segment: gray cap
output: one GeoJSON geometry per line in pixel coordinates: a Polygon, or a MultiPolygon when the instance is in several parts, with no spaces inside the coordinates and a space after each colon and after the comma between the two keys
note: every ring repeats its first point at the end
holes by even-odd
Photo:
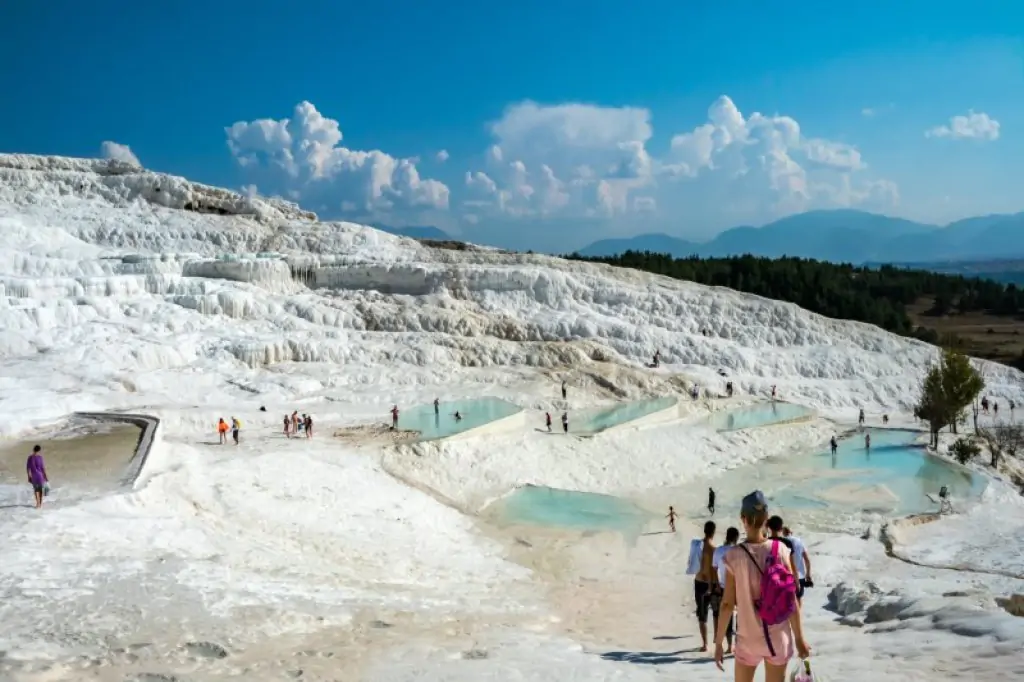
{"type": "Polygon", "coordinates": [[[741,513],[748,515],[758,513],[767,512],[768,508],[767,501],[762,491],[756,490],[743,498],[741,505],[741,513]]]}

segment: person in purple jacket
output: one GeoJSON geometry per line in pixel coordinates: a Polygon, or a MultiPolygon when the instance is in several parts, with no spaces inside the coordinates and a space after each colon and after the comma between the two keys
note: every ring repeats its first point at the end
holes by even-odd
{"type": "Polygon", "coordinates": [[[44,489],[48,482],[48,478],[43,457],[41,452],[42,450],[41,446],[35,445],[33,449],[32,454],[28,457],[26,465],[28,480],[33,487],[36,509],[41,508],[44,494],[44,489]]]}

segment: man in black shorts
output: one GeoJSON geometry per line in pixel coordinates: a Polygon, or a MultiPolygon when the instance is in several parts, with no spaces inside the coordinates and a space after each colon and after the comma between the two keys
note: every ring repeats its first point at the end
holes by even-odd
{"type": "Polygon", "coordinates": [[[712,543],[716,530],[715,522],[709,521],[704,524],[704,535],[700,561],[700,567],[694,578],[694,595],[696,607],[696,611],[702,642],[701,651],[707,651],[707,629],[708,613],[713,607],[715,632],[717,632],[719,611],[718,605],[711,602],[714,589],[718,582],[717,572],[713,565],[713,559],[715,547],[712,543]]]}

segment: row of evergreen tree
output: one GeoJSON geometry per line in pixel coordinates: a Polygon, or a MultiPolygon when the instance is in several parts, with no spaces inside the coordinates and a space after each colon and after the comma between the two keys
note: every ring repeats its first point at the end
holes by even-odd
{"type": "Polygon", "coordinates": [[[870,268],[798,258],[766,258],[747,255],[727,258],[674,257],[659,253],[628,251],[618,256],[588,257],[572,254],[566,258],[632,268],[707,285],[725,287],[774,299],[792,302],[806,309],[832,318],[857,320],[873,324],[892,332],[936,343],[940,340],[934,330],[915,326],[905,308],[925,297],[934,301],[928,314],[943,315],[951,313],[982,312],[1004,316],[1015,316],[1024,312],[1024,291],[1011,284],[1006,285],[989,280],[889,266],[870,268]]]}

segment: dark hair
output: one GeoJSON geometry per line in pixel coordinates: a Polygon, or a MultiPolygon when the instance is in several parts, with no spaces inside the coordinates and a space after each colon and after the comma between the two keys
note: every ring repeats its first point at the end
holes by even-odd
{"type": "Polygon", "coordinates": [[[727,530],[725,540],[726,544],[732,544],[738,542],[739,537],[740,533],[738,529],[734,527],[729,527],[727,530]]]}
{"type": "Polygon", "coordinates": [[[781,531],[784,525],[783,519],[780,516],[776,515],[769,518],[767,522],[767,526],[773,533],[777,533],[781,531]]]}
{"type": "Polygon", "coordinates": [[[712,521],[707,521],[704,526],[704,533],[705,537],[711,537],[715,534],[716,530],[716,524],[712,521]]]}
{"type": "Polygon", "coordinates": [[[33,453],[37,453],[41,451],[41,449],[42,449],[40,445],[35,445],[33,448],[33,453]]]}

